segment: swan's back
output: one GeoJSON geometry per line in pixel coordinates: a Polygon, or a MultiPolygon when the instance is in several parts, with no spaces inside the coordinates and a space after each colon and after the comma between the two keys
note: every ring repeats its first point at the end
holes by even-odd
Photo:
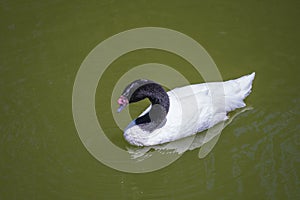
{"type": "Polygon", "coordinates": [[[175,93],[177,97],[181,99],[190,98],[190,102],[192,102],[192,99],[197,99],[198,104],[205,103],[203,104],[212,103],[215,101],[215,103],[225,104],[225,108],[220,109],[226,112],[229,112],[235,109],[240,108],[245,106],[244,99],[250,94],[253,80],[255,76],[254,71],[252,74],[241,77],[240,78],[223,82],[212,82],[208,83],[196,84],[179,88],[177,88],[167,93],[169,94],[170,92],[175,93]],[[220,102],[224,99],[224,103],[220,102]]]}

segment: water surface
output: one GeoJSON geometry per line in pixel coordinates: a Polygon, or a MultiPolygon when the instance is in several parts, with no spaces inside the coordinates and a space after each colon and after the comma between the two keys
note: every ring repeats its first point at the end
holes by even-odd
{"type": "MultiPolygon", "coordinates": [[[[0,96],[0,150],[1,154],[0,165],[0,199],[168,199],[300,199],[299,181],[300,175],[299,98],[299,10],[300,6],[298,1],[276,1],[242,2],[233,0],[227,1],[202,1],[92,1],[86,2],[36,1],[18,2],[0,1],[0,96]],[[179,31],[191,37],[204,46],[216,63],[224,79],[231,79],[256,71],[252,94],[245,101],[254,108],[238,116],[223,131],[218,142],[211,152],[203,159],[198,159],[198,150],[188,151],[175,162],[162,170],[144,174],[133,174],[116,171],[102,164],[91,156],[81,142],[75,128],[72,115],[72,89],[76,74],[83,60],[92,49],[103,40],[117,33],[133,28],[147,26],[165,27],[179,31]]],[[[124,55],[114,62],[105,73],[98,86],[96,97],[96,108],[99,120],[107,132],[107,136],[116,144],[124,147],[125,143],[121,135],[122,131],[114,123],[110,108],[112,86],[124,72],[134,66],[150,62],[162,63],[173,67],[185,75],[192,84],[204,81],[190,66],[186,61],[173,54],[157,50],[141,50],[124,55]]],[[[146,103],[130,108],[132,116],[137,115],[146,103]]]]}

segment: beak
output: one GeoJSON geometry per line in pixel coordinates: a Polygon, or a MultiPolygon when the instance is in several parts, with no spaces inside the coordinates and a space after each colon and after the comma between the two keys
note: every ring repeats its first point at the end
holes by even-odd
{"type": "Polygon", "coordinates": [[[125,105],[120,105],[118,109],[117,110],[118,114],[119,113],[127,106],[125,105]]]}

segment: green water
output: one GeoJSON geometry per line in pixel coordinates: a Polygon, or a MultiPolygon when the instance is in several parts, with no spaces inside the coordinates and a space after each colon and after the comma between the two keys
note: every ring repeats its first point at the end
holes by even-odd
{"type": "MultiPolygon", "coordinates": [[[[0,3],[0,178],[0,199],[198,199],[300,199],[300,194],[299,81],[299,13],[300,5],[298,1],[132,1],[74,1],[70,2],[54,1],[2,1],[0,3]],[[119,172],[104,165],[92,157],[80,141],[73,121],[72,110],[72,90],[76,74],[83,60],[94,47],[110,36],[129,29],[147,26],[165,27],[176,30],[191,37],[204,46],[216,63],[224,79],[231,79],[255,71],[256,75],[252,93],[245,102],[255,109],[242,113],[225,129],[213,150],[203,159],[197,158],[198,150],[188,151],[175,162],[159,171],[142,174],[134,174],[119,172]]],[[[105,73],[99,84],[96,96],[96,108],[98,117],[113,142],[120,146],[125,144],[120,130],[113,121],[110,107],[111,101],[111,92],[113,85],[121,75],[133,66],[150,62],[162,63],[174,67],[186,76],[191,83],[202,82],[202,78],[190,68],[187,62],[173,54],[156,50],[142,50],[124,55],[113,63],[105,73]]],[[[131,114],[136,115],[142,105],[131,109],[131,114]]]]}

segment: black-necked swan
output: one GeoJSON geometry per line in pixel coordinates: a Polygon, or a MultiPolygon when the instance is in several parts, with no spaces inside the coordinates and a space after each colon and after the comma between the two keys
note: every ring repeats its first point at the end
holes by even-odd
{"type": "Polygon", "coordinates": [[[197,133],[205,130],[224,120],[228,119],[227,113],[236,109],[246,106],[243,100],[250,94],[255,73],[243,76],[237,79],[221,82],[214,82],[195,84],[173,89],[173,90],[166,92],[161,85],[150,80],[144,79],[140,79],[132,82],[126,87],[118,100],[119,107],[118,112],[119,112],[130,103],[137,102],[146,98],[150,100],[151,104],[139,117],[131,122],[124,131],[124,138],[131,144],[137,146],[149,146],[161,144],[169,142],[193,135],[197,133]]]}

